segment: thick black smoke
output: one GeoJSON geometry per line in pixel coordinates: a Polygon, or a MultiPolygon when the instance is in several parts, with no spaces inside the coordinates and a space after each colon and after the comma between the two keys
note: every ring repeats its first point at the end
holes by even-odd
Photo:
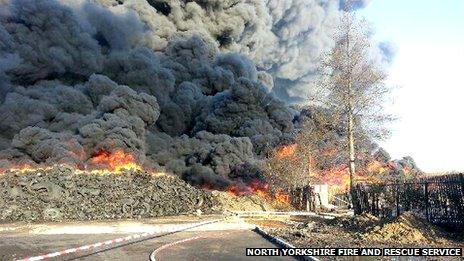
{"type": "MultiPolygon", "coordinates": [[[[94,0],[101,3],[114,12],[127,15],[136,13],[144,24],[144,33],[136,40],[155,50],[163,50],[174,36],[195,32],[224,51],[238,52],[247,56],[262,70],[273,75],[277,84],[270,86],[273,92],[286,101],[300,101],[306,98],[310,91],[308,87],[315,82],[321,55],[334,47],[333,35],[347,2],[351,2],[354,9],[366,7],[370,0],[204,0],[94,0]]],[[[393,50],[388,43],[381,43],[379,47],[374,47],[373,51],[379,63],[388,63],[393,50]]]]}
{"type": "MultiPolygon", "coordinates": [[[[252,61],[237,53],[221,53],[216,42],[200,32],[187,32],[163,36],[162,31],[170,28],[149,24],[164,21],[157,12],[174,15],[189,4],[178,2],[178,7],[150,2],[154,8],[144,1],[130,2],[134,9],[117,5],[111,8],[112,1],[107,1],[108,6],[88,1],[22,0],[1,1],[0,54],[1,103],[0,108],[0,163],[4,168],[16,163],[39,164],[67,163],[86,167],[92,157],[101,151],[123,150],[135,156],[140,163],[159,169],[175,173],[195,184],[208,184],[218,187],[228,186],[231,178],[245,180],[260,176],[255,166],[258,156],[292,136],[292,111],[270,93],[272,78],[264,72],[258,72],[252,61]],[[138,4],[151,9],[135,9],[138,4]]],[[[209,9],[210,1],[196,4],[196,8],[209,9]]],[[[220,8],[222,2],[218,1],[215,8],[220,8]]]]}
{"type": "MultiPolygon", "coordinates": [[[[134,155],[141,164],[175,173],[195,184],[212,184],[218,187],[228,186],[231,179],[250,180],[261,175],[255,165],[260,157],[279,144],[286,143],[294,137],[293,111],[274,96],[290,100],[297,100],[307,95],[307,87],[314,79],[320,55],[333,46],[332,34],[347,1],[340,0],[103,0],[0,0],[0,167],[13,163],[42,164],[67,163],[85,167],[94,155],[102,151],[123,150],[134,155]]],[[[386,44],[379,47],[379,61],[384,62],[390,50],[386,44]]],[[[355,1],[356,9],[365,6],[369,1],[355,1]]]]}

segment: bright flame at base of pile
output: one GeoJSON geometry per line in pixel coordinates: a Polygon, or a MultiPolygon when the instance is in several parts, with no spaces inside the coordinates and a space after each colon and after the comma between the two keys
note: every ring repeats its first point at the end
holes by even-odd
{"type": "Polygon", "coordinates": [[[230,186],[227,190],[228,193],[233,196],[251,196],[255,195],[268,201],[273,202],[278,204],[289,205],[290,203],[290,196],[282,190],[279,190],[274,193],[270,190],[269,185],[261,181],[255,180],[249,184],[245,186],[246,185],[241,185],[235,184],[230,186]]]}
{"type": "Polygon", "coordinates": [[[125,153],[123,150],[117,150],[112,153],[105,151],[101,151],[94,155],[91,160],[92,165],[99,166],[103,166],[104,170],[109,170],[109,171],[118,173],[124,170],[137,170],[139,171],[143,169],[134,159],[133,155],[125,153]]]}
{"type": "Polygon", "coordinates": [[[101,151],[97,153],[89,160],[89,164],[83,168],[66,164],[56,164],[48,166],[39,165],[35,166],[28,164],[16,165],[8,169],[0,169],[0,174],[7,172],[7,171],[12,172],[25,173],[41,171],[49,171],[55,168],[67,168],[72,169],[75,174],[84,174],[86,173],[103,175],[108,174],[120,174],[126,171],[143,171],[155,176],[165,176],[165,173],[145,169],[139,164],[138,164],[133,155],[126,153],[122,150],[116,150],[113,152],[101,151]]]}

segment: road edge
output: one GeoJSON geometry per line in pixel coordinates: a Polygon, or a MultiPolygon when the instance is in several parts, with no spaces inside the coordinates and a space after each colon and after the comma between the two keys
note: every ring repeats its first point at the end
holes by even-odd
{"type": "MultiPolygon", "coordinates": [[[[258,226],[257,226],[252,230],[263,237],[269,241],[283,248],[296,248],[295,246],[284,240],[278,237],[272,235],[258,226]]],[[[320,260],[312,256],[303,256],[301,257],[296,257],[299,259],[306,261],[320,261],[320,260]]]]}

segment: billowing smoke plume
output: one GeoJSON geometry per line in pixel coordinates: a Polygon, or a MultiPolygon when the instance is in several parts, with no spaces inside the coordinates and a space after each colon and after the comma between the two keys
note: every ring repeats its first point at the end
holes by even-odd
{"type": "MultiPolygon", "coordinates": [[[[293,120],[294,114],[277,96],[289,100],[305,97],[307,91],[302,87],[313,81],[320,55],[332,47],[331,37],[345,2],[341,0],[131,0],[0,0],[0,165],[7,166],[12,163],[43,164],[68,163],[78,166],[87,166],[91,158],[102,151],[110,152],[121,149],[135,156],[139,162],[154,168],[175,173],[195,184],[207,183],[219,187],[227,186],[231,179],[247,180],[259,177],[256,160],[270,149],[292,139],[294,133],[293,120]]],[[[370,1],[355,1],[355,8],[361,8],[370,1]]],[[[382,45],[379,49],[388,54],[388,45],[382,45]]]]}
{"type": "MultiPolygon", "coordinates": [[[[158,30],[170,29],[161,24],[151,27],[151,23],[167,23],[166,17],[146,2],[140,1],[129,3],[125,6],[106,7],[93,2],[2,0],[0,36],[1,103],[0,110],[0,163],[6,167],[12,164],[72,164],[79,167],[88,165],[93,157],[102,151],[109,152],[122,150],[135,156],[138,161],[151,167],[175,173],[195,184],[208,184],[219,187],[227,186],[231,179],[249,180],[260,176],[255,164],[257,155],[262,155],[269,149],[290,138],[293,131],[292,112],[269,92],[273,80],[264,72],[258,72],[252,61],[238,53],[221,53],[214,39],[200,32],[188,32],[165,35],[158,30]]],[[[171,7],[172,14],[189,9],[184,2],[171,7]]],[[[201,9],[210,7],[191,3],[201,9]]]]}
{"type": "MultiPolygon", "coordinates": [[[[144,24],[143,28],[131,26],[132,30],[141,32],[137,40],[132,40],[143,44],[154,50],[163,51],[173,37],[194,33],[198,34],[224,51],[238,52],[247,56],[256,64],[259,69],[273,75],[276,84],[268,85],[279,98],[289,101],[299,101],[307,97],[311,85],[316,79],[316,70],[319,65],[321,55],[333,47],[333,35],[339,21],[340,16],[347,2],[351,2],[354,9],[364,7],[371,1],[365,0],[257,0],[250,1],[238,0],[197,0],[193,1],[177,0],[95,0],[106,6],[113,12],[126,15],[128,20],[118,26],[127,28],[131,17],[138,16],[144,24]]],[[[388,43],[381,43],[374,52],[380,62],[390,62],[393,50],[388,43]]],[[[111,21],[105,21],[109,25],[116,25],[111,21]]]]}

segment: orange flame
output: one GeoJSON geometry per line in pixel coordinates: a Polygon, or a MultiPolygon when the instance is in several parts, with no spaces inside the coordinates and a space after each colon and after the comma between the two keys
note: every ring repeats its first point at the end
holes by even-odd
{"type": "Polygon", "coordinates": [[[348,190],[349,186],[349,174],[348,169],[346,165],[340,165],[327,170],[320,171],[311,173],[315,179],[317,183],[325,184],[329,185],[329,191],[330,195],[334,195],[340,193],[344,193],[348,190]]]}
{"type": "Polygon", "coordinates": [[[282,158],[286,158],[291,156],[295,154],[297,148],[297,144],[292,144],[290,145],[286,145],[281,147],[277,152],[277,157],[282,158]]]}
{"type": "MultiPolygon", "coordinates": [[[[329,194],[334,195],[340,193],[345,193],[349,190],[350,178],[348,167],[345,165],[339,165],[327,170],[315,171],[311,173],[312,177],[316,184],[320,183],[329,185],[329,194]]],[[[360,165],[356,172],[356,174],[353,178],[353,182],[356,184],[361,183],[376,184],[384,182],[386,178],[391,177],[392,171],[398,170],[399,166],[393,162],[380,162],[374,160],[364,165],[360,165]]],[[[411,172],[410,168],[404,166],[402,169],[406,175],[411,172]]]]}
{"type": "Polygon", "coordinates": [[[276,203],[285,204],[290,204],[290,196],[283,191],[279,190],[274,195],[269,189],[269,185],[260,181],[254,181],[249,184],[245,186],[246,185],[241,185],[235,184],[231,185],[226,191],[233,196],[244,196],[255,195],[259,197],[268,201],[272,201],[276,203]]]}
{"type": "Polygon", "coordinates": [[[167,174],[145,169],[137,163],[133,155],[126,153],[122,150],[115,150],[114,152],[110,153],[106,151],[101,151],[94,155],[89,161],[89,166],[74,165],[68,164],[39,165],[35,164],[20,164],[11,166],[7,169],[0,169],[0,175],[8,171],[13,172],[26,173],[40,171],[48,171],[58,167],[62,167],[72,169],[73,172],[79,174],[87,173],[98,174],[116,174],[121,173],[126,170],[139,171],[143,171],[153,176],[164,176],[167,174]]]}
{"type": "Polygon", "coordinates": [[[256,195],[260,196],[261,197],[266,197],[268,194],[268,188],[269,190],[268,184],[265,183],[258,180],[254,180],[247,185],[241,184],[234,184],[230,185],[227,189],[227,192],[234,196],[256,195]]]}
{"type": "Polygon", "coordinates": [[[290,196],[284,192],[282,191],[277,191],[275,195],[275,198],[278,203],[285,204],[290,204],[290,196]]]}
{"type": "Polygon", "coordinates": [[[386,171],[387,169],[381,162],[377,161],[374,161],[367,164],[367,171],[373,173],[382,173],[386,171]]]}
{"type": "Polygon", "coordinates": [[[135,160],[133,155],[125,153],[123,150],[117,150],[111,153],[105,151],[101,151],[94,155],[92,159],[91,158],[91,163],[96,166],[100,166],[104,169],[114,172],[120,172],[124,170],[142,170],[142,168],[135,160]]]}
{"type": "Polygon", "coordinates": [[[405,175],[409,175],[412,171],[413,170],[409,167],[404,167],[403,170],[405,174],[405,175]]]}
{"type": "Polygon", "coordinates": [[[33,165],[29,164],[18,164],[20,165],[15,165],[12,167],[8,169],[0,169],[0,174],[5,172],[7,171],[23,173],[23,174],[29,172],[38,171],[36,170],[44,171],[52,169],[54,167],[49,166],[45,167],[34,167],[33,165]]]}

